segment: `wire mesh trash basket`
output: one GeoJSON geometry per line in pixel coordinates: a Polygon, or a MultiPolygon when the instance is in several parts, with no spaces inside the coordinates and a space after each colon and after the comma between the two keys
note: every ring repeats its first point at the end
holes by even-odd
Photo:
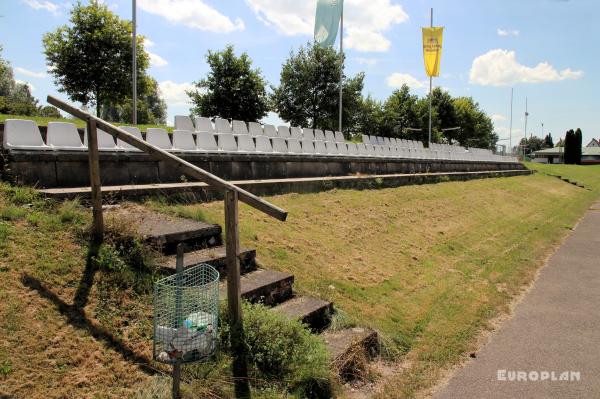
{"type": "Polygon", "coordinates": [[[215,351],[217,335],[219,304],[219,273],[212,266],[205,264],[200,264],[184,271],[162,279],[156,282],[154,288],[154,329],[153,352],[154,359],[161,362],[170,364],[195,362],[211,356],[215,351]]]}

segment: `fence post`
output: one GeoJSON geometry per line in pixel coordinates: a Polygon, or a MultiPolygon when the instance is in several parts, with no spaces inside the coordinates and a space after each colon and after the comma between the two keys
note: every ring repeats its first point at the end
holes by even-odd
{"type": "Polygon", "coordinates": [[[235,392],[236,398],[250,398],[250,389],[248,380],[246,356],[244,341],[243,325],[241,305],[241,294],[240,273],[239,254],[240,250],[238,224],[238,192],[231,190],[226,190],[224,203],[225,213],[226,245],[227,283],[227,288],[228,308],[230,327],[230,339],[233,356],[233,361],[232,368],[235,386],[235,392]]]}
{"type": "Polygon", "coordinates": [[[100,175],[99,155],[98,146],[96,120],[89,118],[87,122],[88,148],[91,195],[91,197],[93,212],[93,223],[92,230],[93,238],[95,243],[101,243],[103,239],[104,226],[102,208],[102,199],[100,175]]]}

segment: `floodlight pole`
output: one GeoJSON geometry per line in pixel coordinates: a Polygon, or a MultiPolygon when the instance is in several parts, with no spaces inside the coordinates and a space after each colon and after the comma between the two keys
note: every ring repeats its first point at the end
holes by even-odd
{"type": "Polygon", "coordinates": [[[137,22],[136,9],[136,0],[132,0],[132,124],[137,125],[137,31],[136,26],[137,22]]]}
{"type": "MultiPolygon", "coordinates": [[[[430,76],[429,99],[429,128],[428,143],[428,147],[431,147],[432,137],[432,76],[430,76]]],[[[433,8],[431,8],[430,21],[430,27],[433,27],[433,8]]]]}
{"type": "Polygon", "coordinates": [[[340,56],[341,66],[340,70],[339,91],[339,118],[338,123],[339,131],[343,134],[342,127],[342,121],[343,99],[343,70],[344,64],[343,41],[343,17],[344,11],[343,13],[344,4],[342,0],[341,18],[340,21],[340,56]]]}
{"type": "Polygon", "coordinates": [[[510,113],[510,118],[509,137],[509,149],[511,154],[513,153],[512,140],[512,133],[513,113],[513,100],[514,88],[511,88],[511,94],[510,113]]]}
{"type": "MultiPolygon", "coordinates": [[[[526,96],[526,101],[525,120],[525,128],[524,126],[525,132],[524,130],[525,145],[527,145],[527,125],[529,113],[528,112],[528,99],[526,96]]],[[[525,147],[523,147],[523,157],[525,157],[525,147]]]]}

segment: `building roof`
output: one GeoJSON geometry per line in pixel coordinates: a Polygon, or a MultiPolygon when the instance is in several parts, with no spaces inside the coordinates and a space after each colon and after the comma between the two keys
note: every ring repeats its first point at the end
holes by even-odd
{"type": "MultiPolygon", "coordinates": [[[[535,155],[540,157],[549,156],[562,156],[564,153],[564,147],[556,147],[552,148],[549,148],[533,152],[535,155]]],[[[582,147],[582,156],[600,156],[600,147],[582,147]]]]}

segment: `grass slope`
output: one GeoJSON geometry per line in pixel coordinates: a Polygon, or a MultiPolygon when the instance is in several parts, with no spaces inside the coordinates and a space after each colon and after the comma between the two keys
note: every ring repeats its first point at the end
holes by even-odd
{"type": "MultiPolygon", "coordinates": [[[[34,120],[38,126],[47,126],[48,122],[52,122],[56,121],[74,123],[77,127],[81,128],[85,128],[85,122],[79,119],[75,118],[51,118],[35,116],[26,116],[14,115],[0,114],[0,123],[4,123],[5,119],[21,119],[34,120]]],[[[139,130],[145,131],[149,128],[162,128],[167,129],[170,133],[173,129],[173,127],[163,125],[154,125],[150,124],[144,125],[139,125],[134,125],[141,129],[139,130]]],[[[130,124],[116,123],[117,126],[135,126],[130,124]]]]}
{"type": "MultiPolygon", "coordinates": [[[[246,206],[241,208],[240,223],[242,245],[256,248],[263,266],[293,273],[298,291],[331,300],[361,324],[369,325],[381,332],[390,347],[401,354],[400,359],[410,365],[404,373],[394,376],[387,383],[381,397],[410,397],[435,383],[441,370],[459,361],[462,354],[472,348],[476,336],[490,319],[506,311],[510,302],[531,280],[553,247],[561,241],[592,201],[600,195],[600,167],[529,165],[541,172],[531,176],[446,183],[369,191],[339,191],[302,195],[294,194],[268,198],[290,212],[287,223],[279,223],[246,206]],[[589,192],[542,173],[561,174],[592,188],[589,192]]],[[[168,206],[155,204],[158,209],[188,217],[223,223],[222,203],[168,206]]]]}

